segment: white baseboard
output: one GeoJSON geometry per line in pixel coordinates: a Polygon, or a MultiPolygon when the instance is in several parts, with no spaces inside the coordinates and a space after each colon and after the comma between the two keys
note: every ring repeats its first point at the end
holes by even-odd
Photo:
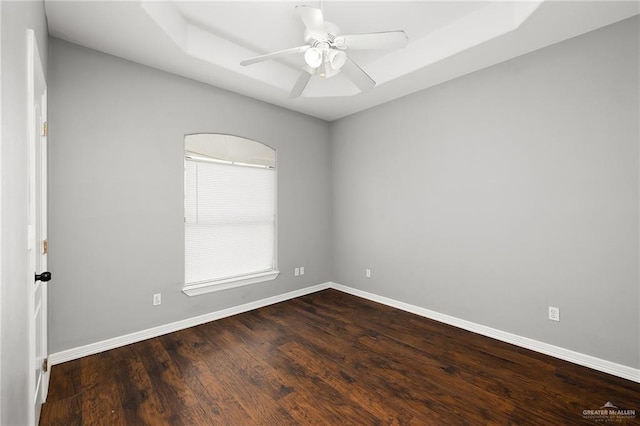
{"type": "Polygon", "coordinates": [[[524,337],[416,306],[332,282],[328,282],[241,305],[125,335],[51,354],[48,362],[53,365],[62,363],[166,334],[263,307],[323,290],[331,288],[356,296],[412,313],[479,334],[541,353],[629,380],[640,383],[640,370],[630,367],[524,337]]]}
{"type": "Polygon", "coordinates": [[[330,288],[330,283],[321,284],[294,291],[229,308],[167,324],[109,339],[55,353],[49,355],[49,361],[50,365],[54,365],[73,360],[86,356],[95,354],[152,338],[202,324],[234,315],[242,313],[323,290],[330,288]]]}
{"type": "Polygon", "coordinates": [[[349,287],[331,282],[330,287],[343,292],[412,313],[482,335],[515,345],[583,366],[636,382],[640,382],[640,370],[563,348],[489,327],[427,309],[349,287]]]}

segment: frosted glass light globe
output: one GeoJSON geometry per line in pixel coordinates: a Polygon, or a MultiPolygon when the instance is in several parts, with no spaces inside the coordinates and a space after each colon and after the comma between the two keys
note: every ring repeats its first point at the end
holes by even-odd
{"type": "Polygon", "coordinates": [[[305,52],[304,57],[305,61],[309,67],[314,68],[318,68],[322,63],[323,55],[321,50],[316,48],[310,48],[305,52]]]}

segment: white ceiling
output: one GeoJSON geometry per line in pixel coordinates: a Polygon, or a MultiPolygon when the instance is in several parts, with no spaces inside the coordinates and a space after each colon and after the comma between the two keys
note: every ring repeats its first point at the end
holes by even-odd
{"type": "Polygon", "coordinates": [[[323,1],[245,1],[97,1],[93,0],[77,1],[44,0],[51,35],[80,45],[229,90],[286,108],[331,121],[604,26],[640,13],[639,1],[549,0],[513,1],[323,1]],[[329,79],[313,78],[301,98],[290,99],[289,95],[303,64],[302,56],[241,67],[238,62],[249,57],[302,45],[304,27],[295,10],[295,5],[305,5],[323,9],[326,20],[337,23],[343,35],[403,29],[409,37],[408,47],[397,50],[347,52],[378,83],[373,89],[362,93],[341,74],[329,79]]]}

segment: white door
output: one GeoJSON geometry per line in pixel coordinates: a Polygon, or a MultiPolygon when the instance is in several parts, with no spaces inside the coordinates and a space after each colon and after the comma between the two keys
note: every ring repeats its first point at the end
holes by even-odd
{"type": "Polygon", "coordinates": [[[46,94],[46,84],[34,32],[28,30],[28,84],[30,132],[29,143],[29,206],[28,239],[29,265],[27,283],[29,302],[29,310],[28,314],[30,347],[30,386],[32,401],[30,425],[38,423],[42,403],[46,398],[48,387],[48,372],[44,365],[47,355],[47,282],[49,278],[47,270],[47,203],[46,94]]]}

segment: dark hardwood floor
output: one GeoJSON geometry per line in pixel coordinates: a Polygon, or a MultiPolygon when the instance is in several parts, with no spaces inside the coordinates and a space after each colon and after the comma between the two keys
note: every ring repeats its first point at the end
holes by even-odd
{"type": "Polygon", "coordinates": [[[636,420],[622,419],[622,424],[640,423],[640,384],[634,383],[333,290],[328,290],[52,367],[49,396],[41,415],[40,425],[278,425],[301,424],[358,425],[395,424],[436,425],[493,424],[544,425],[601,424],[592,419],[583,419],[583,410],[595,410],[610,402],[622,409],[636,410],[636,420]]]}

